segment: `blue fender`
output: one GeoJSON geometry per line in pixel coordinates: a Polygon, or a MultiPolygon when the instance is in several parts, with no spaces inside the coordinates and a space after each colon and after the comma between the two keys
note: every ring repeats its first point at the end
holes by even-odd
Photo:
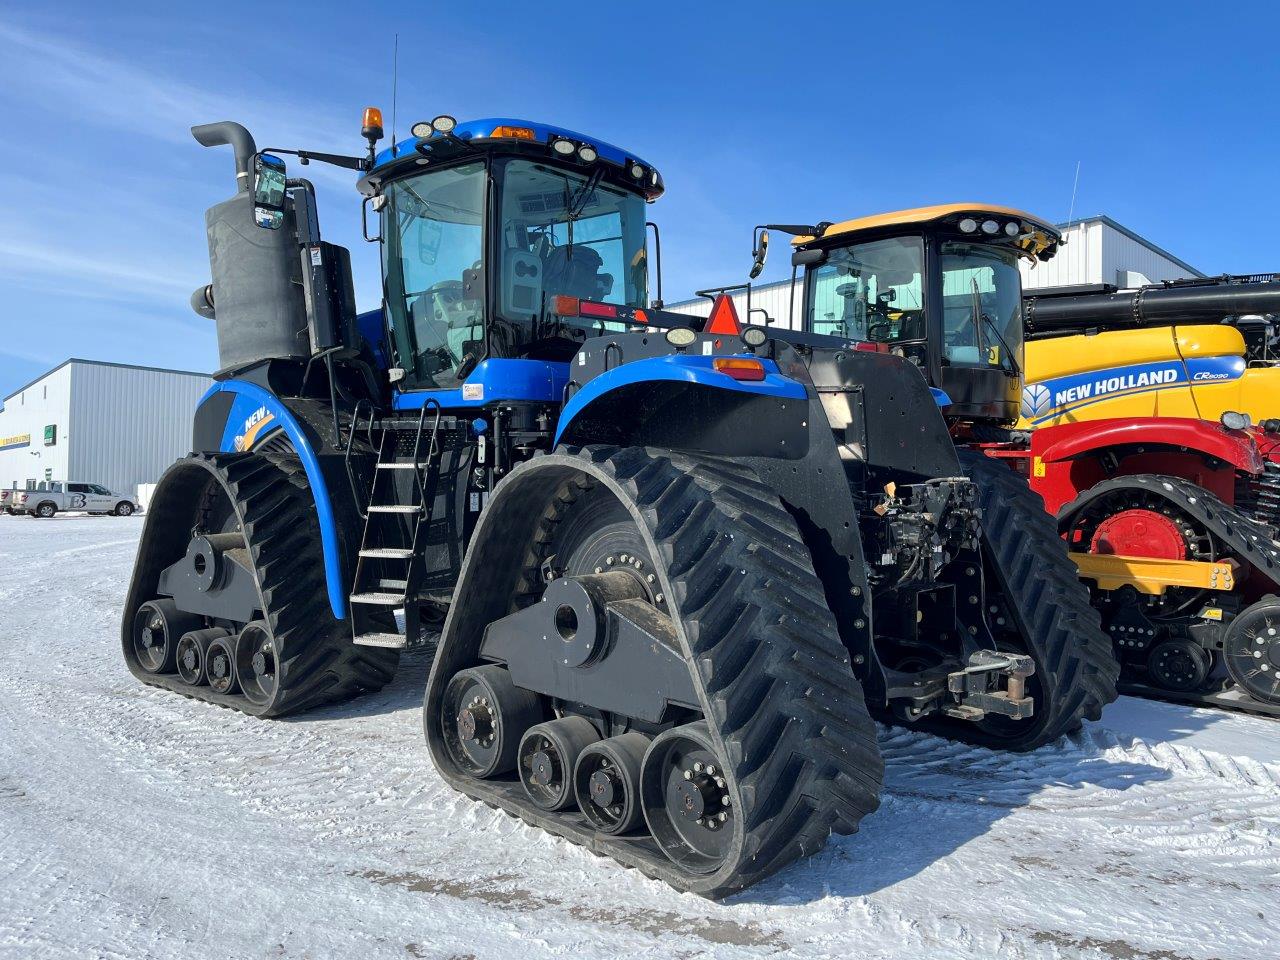
{"type": "MultiPolygon", "coordinates": [[[[754,395],[796,400],[807,400],[806,388],[800,383],[782,375],[773,360],[761,360],[766,375],[761,381],[739,381],[714,369],[713,361],[722,357],[706,355],[674,354],[624,363],[590,380],[576,392],[562,410],[555,438],[557,444],[576,416],[596,400],[614,391],[631,385],[658,381],[679,382],[754,395]]],[[[744,358],[757,359],[744,354],[744,358]]]]}
{"type": "Polygon", "coordinates": [[[231,393],[235,397],[230,408],[220,446],[221,452],[240,452],[252,450],[255,445],[281,429],[288,437],[303,466],[311,491],[320,531],[329,601],[335,619],[345,619],[346,605],[339,542],[332,503],[317,457],[307,436],[292,413],[275,395],[258,385],[242,381],[229,380],[216,383],[200,400],[201,405],[218,393],[231,393]]]}

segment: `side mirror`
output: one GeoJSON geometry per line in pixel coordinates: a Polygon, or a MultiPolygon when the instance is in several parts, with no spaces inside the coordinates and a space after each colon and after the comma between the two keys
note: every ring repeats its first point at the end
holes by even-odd
{"type": "Polygon", "coordinates": [[[257,153],[254,158],[254,184],[253,188],[254,218],[257,226],[267,229],[279,229],[282,224],[286,198],[286,170],[284,161],[268,154],[257,153]]]}
{"type": "Polygon", "coordinates": [[[765,265],[768,251],[769,235],[768,230],[761,228],[754,245],[753,254],[753,264],[749,274],[749,279],[756,279],[762,271],[765,265]]]}

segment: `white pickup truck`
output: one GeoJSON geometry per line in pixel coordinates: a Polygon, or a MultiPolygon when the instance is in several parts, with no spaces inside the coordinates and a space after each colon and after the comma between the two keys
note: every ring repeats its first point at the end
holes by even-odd
{"type": "Polygon", "coordinates": [[[12,512],[47,519],[62,511],[73,511],[97,514],[111,514],[124,517],[132,515],[137,510],[137,504],[129,497],[115,493],[98,484],[79,482],[41,481],[35,489],[14,491],[12,495],[12,512]]]}

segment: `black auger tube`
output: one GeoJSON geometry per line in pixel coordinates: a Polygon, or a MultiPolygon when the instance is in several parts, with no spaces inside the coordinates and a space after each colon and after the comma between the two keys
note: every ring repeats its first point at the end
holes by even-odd
{"type": "Polygon", "coordinates": [[[1024,316],[1028,338],[1052,336],[1091,329],[1104,330],[1132,329],[1181,323],[1215,323],[1226,317],[1253,314],[1280,313],[1280,281],[1240,283],[1195,286],[1145,287],[1140,290],[1058,297],[1030,297],[1024,300],[1024,316]]]}

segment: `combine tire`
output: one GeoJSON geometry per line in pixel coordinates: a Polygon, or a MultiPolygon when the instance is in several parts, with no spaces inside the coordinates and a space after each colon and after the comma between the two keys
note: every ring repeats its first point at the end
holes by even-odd
{"type": "Polygon", "coordinates": [[[978,487],[987,593],[997,645],[1005,651],[1030,654],[1036,671],[1027,681],[1027,691],[1034,699],[1034,716],[1026,721],[993,716],[977,723],[929,721],[942,735],[993,748],[1020,751],[1035,749],[1079,728],[1085,719],[1098,720],[1104,706],[1116,699],[1119,665],[1090,597],[1040,496],[1010,468],[979,452],[958,450],[962,467],[978,487]]]}
{"type": "Polygon", "coordinates": [[[334,619],[327,596],[317,520],[302,467],[292,455],[250,453],[195,456],[178,461],[162,478],[147,516],[123,623],[123,652],[132,673],[145,682],[264,717],[282,716],[379,689],[393,677],[399,651],[353,645],[348,621],[334,619]],[[184,557],[193,531],[210,535],[241,533],[252,565],[260,620],[248,624],[230,617],[202,616],[182,631],[218,627],[230,634],[208,646],[202,686],[187,682],[179,675],[153,673],[138,658],[134,611],[156,598],[160,572],[184,557]]]}
{"type": "Polygon", "coordinates": [[[640,448],[591,447],[558,451],[516,466],[495,492],[477,526],[423,700],[425,732],[433,760],[448,783],[466,794],[683,890],[715,898],[743,889],[821,848],[831,833],[849,834],[877,804],[883,773],[874,727],[803,540],[790,514],[750,470],[726,460],[640,448]],[[626,602],[670,617],[674,635],[669,646],[645,646],[646,656],[675,665],[674,682],[695,707],[668,706],[660,722],[644,722],[592,705],[592,674],[609,666],[614,647],[597,656],[568,617],[530,641],[553,640],[565,663],[582,663],[578,702],[538,695],[537,723],[503,729],[506,744],[519,739],[515,770],[484,777],[453,757],[460,729],[473,730],[472,721],[453,712],[479,693],[459,693],[476,671],[486,625],[530,611],[563,576],[576,580],[619,568],[635,577],[646,598],[626,602]]]}

